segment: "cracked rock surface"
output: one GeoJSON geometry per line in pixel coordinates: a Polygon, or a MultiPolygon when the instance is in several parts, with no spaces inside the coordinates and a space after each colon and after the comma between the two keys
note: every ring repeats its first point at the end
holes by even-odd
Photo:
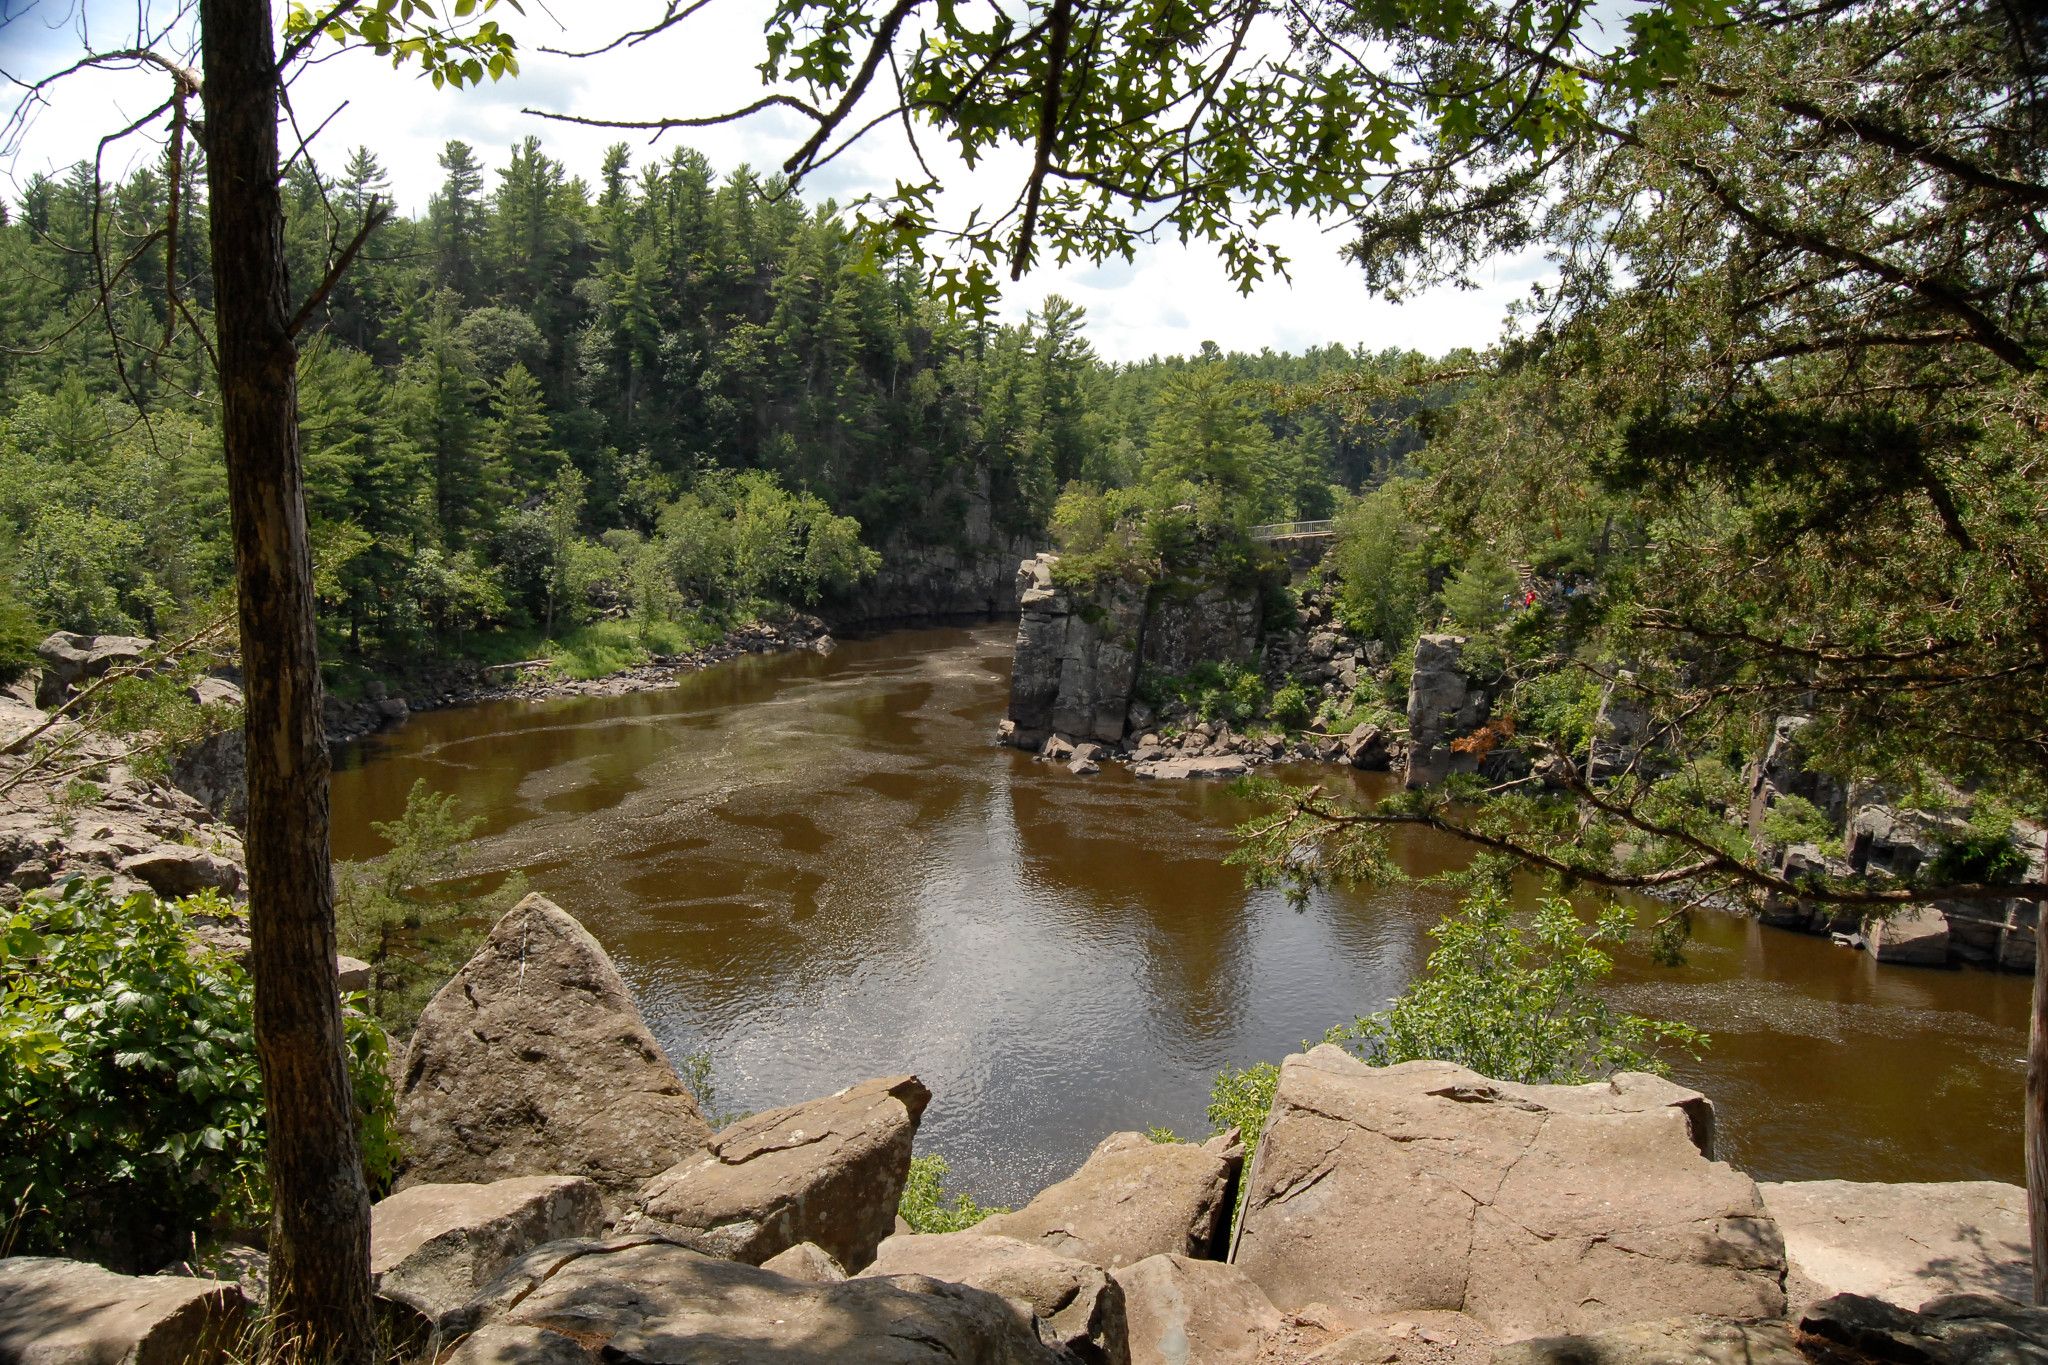
{"type": "Polygon", "coordinates": [[[1376,1069],[1327,1044],[1285,1060],[1232,1259],[1284,1311],[1319,1302],[1349,1313],[1463,1311],[1501,1337],[1584,1331],[1683,1313],[1758,1320],[1784,1314],[1785,1246],[1751,1178],[1707,1157],[1712,1128],[1700,1095],[1654,1077],[1628,1073],[1589,1086],[1501,1084],[1447,1063],[1417,1062],[1376,1069]]]}
{"type": "Polygon", "coordinates": [[[617,970],[595,938],[558,906],[537,894],[526,897],[497,923],[475,955],[428,1003],[407,1050],[396,1103],[407,1163],[398,1188],[429,1182],[487,1182],[525,1175],[579,1175],[594,1181],[615,1206],[622,1206],[652,1176],[702,1148],[711,1136],[695,1102],[647,1026],[617,970]]]}
{"type": "Polygon", "coordinates": [[[976,1231],[1037,1243],[1058,1254],[1114,1269],[1160,1253],[1221,1260],[1228,1216],[1243,1161],[1243,1150],[1234,1130],[1202,1143],[1156,1143],[1140,1132],[1118,1132],[1101,1141],[1075,1175],[1044,1190],[1022,1209],[983,1220],[976,1231]]]}
{"type": "Polygon", "coordinates": [[[824,1098],[753,1116],[722,1130],[706,1146],[651,1179],[639,1197],[642,1225],[706,1253],[757,1265],[802,1242],[812,1242],[848,1270],[858,1270],[873,1260],[878,1243],[890,1235],[909,1168],[914,1134],[931,1094],[916,1077],[908,1075],[867,1081],[824,1098]]]}
{"type": "Polygon", "coordinates": [[[603,1229],[602,1199],[594,1183],[578,1177],[534,1176],[483,1184],[419,1184],[381,1200],[372,1210],[371,1273],[379,1292],[403,1297],[433,1318],[463,1305],[513,1260],[538,1245],[570,1238],[594,1236],[603,1229]]]}
{"type": "Polygon", "coordinates": [[[468,1308],[452,1332],[469,1331],[441,1362],[448,1365],[582,1365],[598,1359],[618,1365],[690,1365],[698,1361],[723,1365],[898,1365],[1071,1365],[1071,1359],[1041,1344],[1030,1311],[992,1293],[913,1275],[811,1284],[743,1263],[714,1259],[657,1237],[637,1236],[605,1242],[565,1242],[538,1249],[512,1266],[468,1308]]]}

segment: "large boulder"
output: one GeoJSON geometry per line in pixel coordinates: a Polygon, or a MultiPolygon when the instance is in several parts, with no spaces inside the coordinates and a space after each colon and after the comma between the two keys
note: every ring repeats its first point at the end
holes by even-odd
{"type": "Polygon", "coordinates": [[[182,898],[210,888],[232,894],[241,885],[241,870],[236,863],[199,848],[180,844],[163,844],[154,848],[124,857],[119,861],[117,871],[146,884],[159,895],[168,898],[182,898]]]}
{"type": "Polygon", "coordinates": [[[1131,1365],[1249,1365],[1258,1360],[1267,1338],[1283,1326],[1282,1316],[1262,1291],[1239,1268],[1220,1262],[1162,1253],[1116,1269],[1113,1277],[1122,1290],[1129,1333],[1131,1365]]]}
{"type": "Polygon", "coordinates": [[[602,1197],[594,1182],[578,1177],[533,1175],[484,1184],[417,1184],[380,1201],[372,1210],[371,1270],[378,1292],[407,1301],[433,1319],[462,1306],[518,1257],[547,1242],[598,1235],[605,1221],[602,1197]]]}
{"type": "Polygon", "coordinates": [[[42,665],[35,702],[44,709],[58,707],[68,700],[76,687],[99,678],[117,666],[141,662],[154,643],[147,638],[113,635],[86,635],[61,631],[49,635],[36,649],[42,665]]]}
{"type": "Polygon", "coordinates": [[[707,1146],[648,1181],[638,1200],[643,1216],[664,1234],[706,1253],[756,1264],[802,1242],[813,1242],[849,1270],[867,1266],[880,1242],[890,1234],[908,1172],[914,1136],[930,1093],[913,1075],[867,1081],[827,1097],[750,1117],[718,1133],[707,1146]]]}
{"type": "Polygon", "coordinates": [[[1943,912],[1929,905],[1908,905],[1883,918],[1872,920],[1864,926],[1864,940],[1867,951],[1880,962],[1906,965],[1941,966],[1948,964],[1950,953],[1950,925],[1943,912]]]}
{"type": "Polygon", "coordinates": [[[679,1365],[697,1361],[731,1365],[1062,1365],[1062,1356],[1041,1344],[1030,1314],[995,1294],[916,1276],[810,1284],[762,1268],[709,1257],[659,1238],[631,1237],[608,1242],[566,1242],[539,1249],[513,1265],[451,1324],[451,1332],[470,1330],[440,1365],[586,1365],[598,1359],[617,1365],[679,1365]]]}
{"type": "Polygon", "coordinates": [[[1778,1233],[1749,1177],[1705,1156],[1712,1140],[1703,1097],[1655,1077],[1631,1073],[1585,1087],[1497,1083],[1452,1063],[1416,1062],[1376,1069],[1326,1044],[1286,1059],[1253,1172],[1232,1258],[1285,1311],[1317,1302],[1356,1315],[1414,1310],[1464,1310],[1499,1337],[1596,1330],[1645,1318],[1687,1314],[1766,1319],[1783,1313],[1784,1252],[1778,1233]]]}
{"type": "Polygon", "coordinates": [[[125,1276],[88,1263],[51,1258],[17,1257],[0,1260],[0,1365],[187,1365],[216,1357],[237,1343],[246,1318],[246,1300],[234,1284],[178,1276],[125,1276]]]}
{"type": "Polygon", "coordinates": [[[1243,1161],[1243,1150],[1234,1130],[1205,1143],[1154,1142],[1140,1132],[1121,1132],[1102,1140],[1076,1174],[1044,1190],[1020,1210],[987,1218],[976,1229],[985,1234],[1012,1237],[1108,1268],[1127,1265],[1160,1253],[1222,1260],[1229,1218],[1243,1161]]]}
{"type": "Polygon", "coordinates": [[[1696,1316],[1643,1321],[1584,1335],[1524,1339],[1498,1348],[1492,1356],[1492,1365],[1815,1365],[1798,1347],[1790,1324],[1781,1321],[1751,1322],[1696,1316]]]}
{"type": "Polygon", "coordinates": [[[1843,1293],[1869,1296],[1912,1310],[1935,1298],[1961,1293],[1991,1293],[2022,1301],[2031,1294],[2031,1258],[2025,1190],[2020,1186],[1988,1181],[1889,1184],[1828,1180],[1759,1184],[1763,1203],[1782,1233],[1788,1265],[1787,1294],[1795,1308],[1843,1293]]]}
{"type": "Polygon", "coordinates": [[[912,1274],[975,1287],[1025,1303],[1039,1320],[1042,1339],[1088,1365],[1130,1365],[1123,1291],[1111,1276],[1096,1265],[1055,1254],[1038,1245],[972,1230],[946,1234],[892,1236],[882,1243],[872,1264],[860,1274],[867,1277],[912,1274]]]}
{"type": "Polygon", "coordinates": [[[527,896],[498,922],[476,954],[428,1003],[407,1048],[397,1098],[398,1119],[407,1160],[399,1188],[430,1182],[488,1182],[521,1175],[569,1174],[588,1177],[616,1203],[628,1202],[647,1180],[703,1147],[711,1135],[692,1097],[648,1029],[622,979],[598,942],[563,910],[537,894],[527,896]]]}

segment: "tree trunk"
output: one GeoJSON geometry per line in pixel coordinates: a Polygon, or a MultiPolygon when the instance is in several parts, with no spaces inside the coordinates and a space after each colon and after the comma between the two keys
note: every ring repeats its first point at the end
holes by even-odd
{"type": "Polygon", "coordinates": [[[2036,926],[2035,965],[2031,1001],[2024,1116],[2026,1181],[2033,1262],[2033,1302],[2048,1305],[2048,951],[2048,899],[2039,903],[2036,926]]]}
{"type": "Polygon", "coordinates": [[[322,725],[311,566],[296,421],[295,346],[290,333],[277,137],[279,89],[269,0],[203,0],[200,7],[220,388],[245,687],[248,808],[246,845],[250,892],[255,1032],[267,1108],[267,1155],[274,1200],[270,1261],[274,1352],[349,1365],[370,1365],[374,1351],[368,1248],[369,1214],[334,975],[335,944],[329,859],[328,760],[322,725]]]}

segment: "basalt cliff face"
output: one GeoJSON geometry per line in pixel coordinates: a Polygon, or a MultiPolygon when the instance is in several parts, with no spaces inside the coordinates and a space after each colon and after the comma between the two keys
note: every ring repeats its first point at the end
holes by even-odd
{"type": "Polygon", "coordinates": [[[1048,553],[1024,559],[1015,574],[1020,619],[1005,742],[1035,750],[1055,735],[1115,745],[1149,724],[1149,714],[1136,697],[1141,668],[1165,674],[1182,673],[1204,661],[1251,664],[1261,645],[1259,588],[1196,580],[1147,585],[1116,579],[1083,587],[1060,583],[1057,555],[1048,553]]]}

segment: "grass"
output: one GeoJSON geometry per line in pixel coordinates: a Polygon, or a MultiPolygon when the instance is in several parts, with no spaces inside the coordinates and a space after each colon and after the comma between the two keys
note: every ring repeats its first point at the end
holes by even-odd
{"type": "MultiPolygon", "coordinates": [[[[734,626],[753,618],[747,613],[713,615],[693,613],[674,619],[653,621],[603,620],[568,628],[551,637],[537,628],[498,630],[465,635],[447,642],[445,657],[485,668],[536,659],[550,660],[549,677],[583,681],[609,676],[648,662],[656,655],[677,655],[712,644],[734,626]]],[[[327,665],[327,686],[332,693],[350,700],[361,696],[367,683],[382,674],[374,664],[339,661],[327,665]]]]}

